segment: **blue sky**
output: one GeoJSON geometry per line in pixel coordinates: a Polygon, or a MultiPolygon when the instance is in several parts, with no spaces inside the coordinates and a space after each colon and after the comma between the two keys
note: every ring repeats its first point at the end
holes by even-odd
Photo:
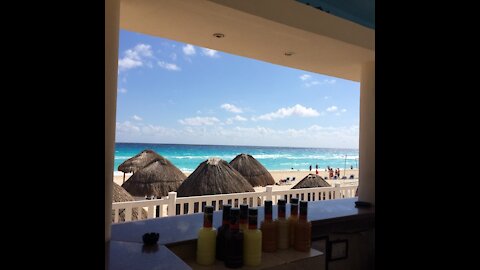
{"type": "Polygon", "coordinates": [[[204,144],[311,147],[358,148],[359,120],[359,83],[281,66],[179,42],[122,30],[120,31],[116,137],[117,142],[204,144]]]}

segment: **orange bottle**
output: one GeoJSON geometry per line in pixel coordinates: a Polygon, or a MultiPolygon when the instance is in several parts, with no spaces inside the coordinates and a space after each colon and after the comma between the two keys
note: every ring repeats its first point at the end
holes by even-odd
{"type": "Polygon", "coordinates": [[[312,228],[311,222],[307,221],[307,217],[308,203],[307,201],[300,201],[300,214],[299,219],[295,226],[295,231],[294,248],[295,250],[307,252],[310,251],[311,245],[311,226],[312,228]]]}
{"type": "Polygon", "coordinates": [[[262,250],[265,252],[273,252],[277,251],[277,223],[273,222],[272,217],[272,200],[266,200],[264,207],[264,221],[261,222],[262,240],[262,250]]]}

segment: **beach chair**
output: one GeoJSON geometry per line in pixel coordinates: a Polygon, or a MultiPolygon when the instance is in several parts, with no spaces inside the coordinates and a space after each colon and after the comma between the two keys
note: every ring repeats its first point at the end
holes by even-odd
{"type": "Polygon", "coordinates": [[[354,179],[354,175],[352,173],[349,178],[350,179],[354,179]]]}

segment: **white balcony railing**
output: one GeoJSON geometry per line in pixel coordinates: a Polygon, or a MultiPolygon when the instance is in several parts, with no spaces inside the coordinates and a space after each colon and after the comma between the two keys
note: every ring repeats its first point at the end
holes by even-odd
{"type": "Polygon", "coordinates": [[[308,201],[328,200],[355,197],[355,192],[358,185],[350,185],[348,186],[343,186],[297,189],[274,191],[272,186],[267,186],[265,191],[261,192],[253,192],[211,195],[184,197],[177,198],[177,192],[169,192],[168,196],[158,199],[123,202],[117,202],[112,204],[113,218],[113,223],[142,219],[142,210],[146,211],[146,215],[147,219],[160,217],[189,214],[202,212],[204,205],[214,206],[214,211],[221,210],[223,204],[230,204],[234,207],[239,207],[239,205],[245,203],[252,207],[263,206],[265,200],[272,200],[274,205],[280,199],[286,199],[288,204],[292,197],[308,201]],[[137,218],[131,218],[135,208],[137,212],[137,218]]]}

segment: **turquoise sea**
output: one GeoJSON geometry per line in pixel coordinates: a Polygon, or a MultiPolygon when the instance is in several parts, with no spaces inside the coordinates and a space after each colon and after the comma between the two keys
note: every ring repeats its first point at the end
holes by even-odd
{"type": "Polygon", "coordinates": [[[182,171],[193,172],[198,165],[210,157],[219,157],[229,162],[237,155],[241,153],[246,153],[251,155],[264,165],[269,170],[308,170],[311,164],[314,171],[317,164],[320,170],[329,166],[335,168],[341,168],[353,166],[353,168],[358,168],[358,149],[313,148],[274,147],[258,146],[237,146],[215,145],[197,145],[175,144],[156,144],[134,143],[115,143],[115,159],[114,170],[118,170],[118,166],[127,159],[132,157],[146,149],[151,149],[169,160],[182,171]]]}

